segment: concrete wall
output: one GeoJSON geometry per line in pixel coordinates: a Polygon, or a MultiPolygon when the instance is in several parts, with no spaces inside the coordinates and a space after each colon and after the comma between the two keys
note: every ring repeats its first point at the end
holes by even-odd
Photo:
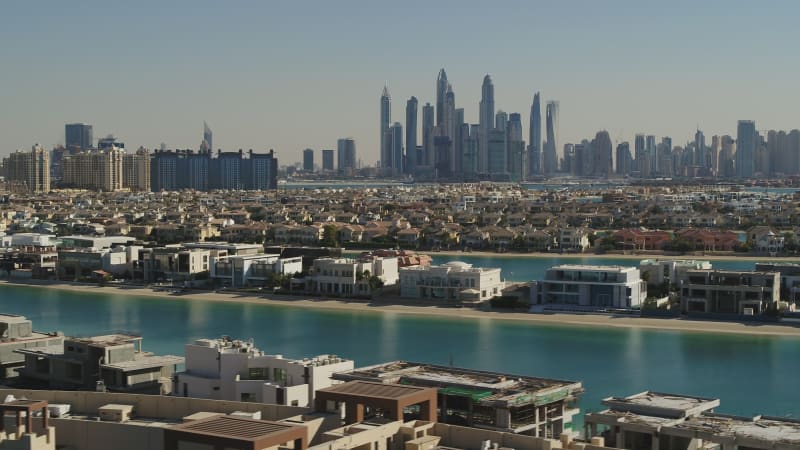
{"type": "Polygon", "coordinates": [[[131,425],[122,425],[118,423],[84,420],[78,420],[66,418],[54,418],[50,420],[56,429],[56,440],[60,449],[63,445],[76,450],[107,450],[111,447],[115,450],[163,450],[163,428],[131,425]]]}
{"type": "Polygon", "coordinates": [[[51,403],[70,404],[73,412],[95,415],[99,407],[110,403],[134,405],[134,416],[179,420],[186,416],[201,411],[227,413],[237,411],[252,412],[261,411],[263,420],[280,420],[310,412],[309,408],[253,403],[188,398],[167,396],[71,391],[45,391],[10,389],[0,389],[0,399],[10,394],[18,398],[22,397],[39,400],[45,400],[51,403]]]}

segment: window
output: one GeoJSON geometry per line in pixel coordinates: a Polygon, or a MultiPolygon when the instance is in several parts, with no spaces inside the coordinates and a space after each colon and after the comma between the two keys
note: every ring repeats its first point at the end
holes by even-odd
{"type": "Polygon", "coordinates": [[[256,400],[255,395],[251,393],[241,393],[240,396],[240,401],[245,402],[255,402],[256,400]]]}

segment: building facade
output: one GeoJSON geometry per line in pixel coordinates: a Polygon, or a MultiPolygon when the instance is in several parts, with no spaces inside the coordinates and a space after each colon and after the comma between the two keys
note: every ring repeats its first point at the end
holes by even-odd
{"type": "Polygon", "coordinates": [[[401,268],[399,272],[400,296],[408,298],[448,301],[477,302],[488,300],[495,296],[500,295],[504,285],[501,276],[501,269],[477,267],[461,262],[450,262],[440,266],[414,266],[401,268]]]}
{"type": "Polygon", "coordinates": [[[639,269],[632,267],[610,266],[568,265],[559,265],[548,269],[545,274],[545,278],[537,283],[538,292],[534,303],[545,305],[563,305],[567,307],[606,308],[631,308],[640,306],[644,301],[647,295],[647,286],[645,281],[641,280],[639,269]]]}

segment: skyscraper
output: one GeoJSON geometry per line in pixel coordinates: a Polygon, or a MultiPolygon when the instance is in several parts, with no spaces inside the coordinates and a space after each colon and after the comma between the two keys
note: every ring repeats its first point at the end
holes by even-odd
{"type": "Polygon", "coordinates": [[[647,135],[645,143],[647,157],[650,164],[650,173],[657,173],[659,170],[656,151],[657,150],[656,141],[656,137],[653,135],[647,135]]]}
{"type": "Polygon", "coordinates": [[[212,131],[206,122],[204,120],[203,127],[204,125],[203,139],[202,144],[206,144],[203,146],[201,143],[201,147],[206,147],[205,150],[209,150],[213,151],[213,135],[212,131]]]}
{"type": "Polygon", "coordinates": [[[418,108],[418,101],[416,97],[412,96],[406,103],[406,160],[406,172],[411,174],[415,173],[419,156],[417,153],[417,130],[418,108]]]}
{"type": "Polygon", "coordinates": [[[146,149],[141,147],[132,153],[124,153],[122,160],[122,187],[135,191],[149,191],[151,186],[151,181],[150,177],[151,171],[150,165],[151,161],[150,152],[146,149]]]}
{"type": "Polygon", "coordinates": [[[334,150],[330,149],[322,149],[322,171],[334,171],[334,150]]]}
{"type": "Polygon", "coordinates": [[[701,130],[697,129],[695,135],[695,146],[694,165],[704,168],[706,167],[706,147],[704,134],[701,130]]]}
{"type": "Polygon", "coordinates": [[[310,173],[314,172],[314,150],[309,148],[308,148],[303,151],[303,171],[310,173]]]}
{"type": "Polygon", "coordinates": [[[356,167],[356,145],[354,139],[350,138],[342,138],[337,141],[338,167],[339,172],[346,175],[352,174],[356,167]]]}
{"type": "Polygon", "coordinates": [[[479,125],[480,129],[478,163],[480,172],[490,172],[488,169],[488,137],[489,132],[494,126],[495,116],[494,87],[491,77],[487,74],[483,80],[481,91],[481,99],[479,105],[479,125]]]}
{"type": "Polygon", "coordinates": [[[455,96],[451,85],[448,84],[447,91],[445,95],[444,114],[444,121],[443,125],[444,133],[450,140],[450,145],[447,151],[448,155],[447,159],[450,165],[449,170],[452,175],[455,171],[456,167],[455,146],[455,132],[456,128],[455,105],[455,96]]]}
{"type": "Polygon", "coordinates": [[[85,150],[93,147],[93,136],[92,125],[81,123],[65,124],[65,146],[72,154],[77,150],[85,150]]]}
{"type": "Polygon", "coordinates": [[[427,102],[422,109],[422,151],[421,160],[417,163],[420,165],[433,166],[435,153],[434,146],[434,129],[435,125],[434,114],[434,106],[427,102]]]}
{"type": "Polygon", "coordinates": [[[594,176],[605,178],[609,178],[613,173],[613,146],[608,132],[604,130],[597,133],[592,144],[592,148],[594,160],[594,176]]]}
{"type": "Polygon", "coordinates": [[[540,92],[534,94],[530,115],[529,138],[528,154],[529,164],[529,175],[537,175],[541,174],[542,154],[541,121],[540,92]]]}
{"type": "Polygon", "coordinates": [[[508,162],[508,169],[513,181],[523,181],[527,176],[528,162],[524,144],[521,117],[520,113],[510,113],[506,129],[506,134],[508,162]]]}
{"type": "Polygon", "coordinates": [[[399,122],[395,122],[389,129],[389,162],[390,174],[393,176],[401,176],[404,172],[403,162],[404,158],[403,151],[403,143],[402,126],[399,122]]]}
{"type": "Polygon", "coordinates": [[[623,176],[627,175],[631,172],[632,168],[632,158],[630,150],[630,146],[627,141],[621,143],[617,145],[616,152],[616,171],[617,175],[623,176]]]}
{"type": "Polygon", "coordinates": [[[380,101],[380,164],[382,168],[390,167],[391,162],[391,158],[389,153],[390,149],[389,143],[387,139],[387,135],[391,122],[391,98],[387,86],[384,86],[380,101]]]}
{"type": "Polygon", "coordinates": [[[735,163],[736,171],[736,176],[742,178],[748,178],[753,177],[755,170],[755,157],[757,141],[755,122],[750,120],[739,120],[737,128],[737,135],[735,163]]]}
{"type": "Polygon", "coordinates": [[[543,167],[545,175],[552,175],[558,172],[560,155],[558,153],[558,115],[559,103],[556,101],[548,101],[546,105],[546,145],[544,149],[543,162],[543,167]]]}
{"type": "Polygon", "coordinates": [[[441,127],[444,122],[445,97],[449,86],[446,73],[444,68],[442,68],[437,76],[436,91],[436,125],[441,127]]]}

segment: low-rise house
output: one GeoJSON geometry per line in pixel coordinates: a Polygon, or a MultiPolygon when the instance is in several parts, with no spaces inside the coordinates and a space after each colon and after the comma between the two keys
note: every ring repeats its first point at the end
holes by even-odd
{"type": "Polygon", "coordinates": [[[588,229],[584,228],[570,228],[567,227],[558,229],[558,241],[559,249],[563,251],[583,253],[585,251],[590,247],[589,236],[590,233],[588,229]]]}
{"type": "Polygon", "coordinates": [[[278,275],[286,275],[291,276],[303,272],[302,257],[282,258],[277,254],[259,254],[251,255],[226,256],[212,259],[210,275],[215,282],[235,288],[251,286],[265,286],[278,275]]]}
{"type": "Polygon", "coordinates": [[[372,294],[373,290],[381,285],[392,285],[397,283],[399,277],[398,268],[398,259],[394,257],[366,257],[357,259],[341,258],[319,258],[314,261],[309,275],[305,278],[307,291],[314,294],[330,295],[346,297],[351,296],[367,296],[372,294]]]}
{"type": "Polygon", "coordinates": [[[712,269],[712,265],[710,261],[668,259],[666,260],[652,259],[640,260],[639,269],[649,286],[656,286],[666,284],[677,284],[678,280],[683,278],[686,271],[691,270],[707,270],[712,269]]]}
{"type": "Polygon", "coordinates": [[[398,231],[397,236],[396,234],[398,245],[413,247],[418,245],[420,241],[421,234],[421,230],[414,228],[403,230],[398,231]]]}
{"type": "Polygon", "coordinates": [[[580,309],[585,308],[593,309],[602,308],[632,308],[639,307],[647,297],[647,283],[641,279],[639,269],[632,267],[610,266],[572,265],[560,265],[552,267],[546,271],[544,279],[537,282],[533,301],[534,305],[559,305],[559,307],[580,309]]]}
{"type": "Polygon", "coordinates": [[[324,355],[298,360],[285,358],[281,355],[266,354],[254,346],[252,341],[233,340],[225,336],[220,339],[199,339],[185,346],[185,370],[175,375],[176,382],[173,386],[173,395],[178,396],[307,407],[313,405],[315,391],[340,383],[331,379],[332,373],[354,369],[354,362],[334,355],[324,355]]]}
{"type": "Polygon", "coordinates": [[[65,338],[62,345],[52,345],[45,347],[37,347],[15,350],[24,356],[26,365],[18,372],[22,382],[41,383],[52,389],[62,388],[67,389],[108,390],[124,392],[165,393],[171,390],[171,379],[177,365],[184,363],[184,357],[170,355],[158,356],[142,351],[142,336],[127,334],[113,334],[84,338],[65,338]]]}
{"type": "Polygon", "coordinates": [[[779,307],[780,297],[780,274],[775,272],[737,271],[715,270],[689,270],[679,279],[678,284],[680,288],[682,311],[687,314],[698,313],[736,314],[741,315],[757,315],[769,310],[775,310],[779,307]]]}
{"type": "Polygon", "coordinates": [[[23,316],[6,314],[0,314],[0,380],[17,375],[15,370],[24,366],[24,357],[15,351],[22,349],[55,346],[63,344],[64,339],[62,335],[54,333],[45,333],[37,332],[32,329],[32,322],[23,316]]]}
{"type": "Polygon", "coordinates": [[[694,244],[695,250],[712,251],[732,251],[741,244],[739,237],[735,232],[729,231],[708,230],[691,228],[690,229],[680,230],[675,233],[676,237],[686,240],[694,244]]]}
{"type": "Polygon", "coordinates": [[[474,267],[470,264],[459,262],[450,262],[439,266],[415,266],[401,268],[399,272],[400,295],[406,298],[440,300],[445,301],[457,301],[475,303],[488,300],[500,294],[505,284],[501,279],[501,268],[494,268],[474,267]]]}
{"type": "Polygon", "coordinates": [[[662,250],[666,244],[670,243],[671,236],[668,232],[662,231],[651,231],[636,229],[623,229],[614,233],[614,237],[616,241],[622,244],[623,249],[630,250],[662,250]]]}

